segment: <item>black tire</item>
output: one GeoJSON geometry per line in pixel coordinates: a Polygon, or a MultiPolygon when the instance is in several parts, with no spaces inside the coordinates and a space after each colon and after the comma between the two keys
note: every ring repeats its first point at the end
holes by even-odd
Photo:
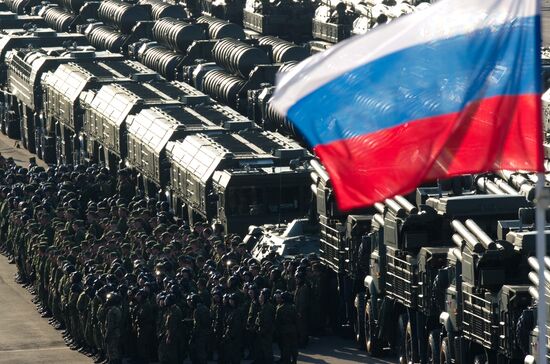
{"type": "Polygon", "coordinates": [[[432,330],[428,337],[428,343],[427,347],[426,360],[427,364],[440,364],[440,330],[432,330]]]}
{"type": "Polygon", "coordinates": [[[441,343],[439,358],[440,357],[439,363],[442,364],[451,364],[451,359],[450,346],[448,337],[444,337],[441,343]]]}
{"type": "Polygon", "coordinates": [[[479,354],[474,356],[473,364],[488,364],[486,355],[484,354],[479,354]]]}
{"type": "Polygon", "coordinates": [[[517,344],[523,355],[528,355],[530,350],[530,332],[534,329],[535,323],[534,311],[532,309],[528,309],[523,311],[519,317],[517,322],[515,334],[517,344]]]}
{"type": "Polygon", "coordinates": [[[365,305],[365,311],[364,326],[365,330],[364,337],[365,347],[366,351],[369,356],[376,357],[380,356],[382,350],[381,345],[377,337],[377,328],[375,327],[374,314],[372,310],[372,306],[369,298],[365,305]]]}
{"type": "Polygon", "coordinates": [[[15,123],[11,121],[7,120],[9,121],[6,121],[6,135],[11,139],[18,139],[20,138],[19,131],[19,123],[15,123]]]}
{"type": "Polygon", "coordinates": [[[363,348],[366,342],[365,337],[365,321],[366,315],[364,314],[365,310],[365,301],[366,299],[364,294],[358,294],[356,297],[355,302],[356,318],[354,327],[356,343],[357,343],[359,348],[363,348]]]}
{"type": "Polygon", "coordinates": [[[394,346],[394,350],[400,364],[407,364],[406,351],[405,343],[407,323],[408,323],[408,318],[406,314],[401,314],[398,319],[397,323],[395,343],[394,346]]]}
{"type": "Polygon", "coordinates": [[[404,346],[405,362],[408,364],[414,364],[414,353],[413,340],[412,329],[413,331],[412,325],[410,319],[405,326],[404,346]]]}

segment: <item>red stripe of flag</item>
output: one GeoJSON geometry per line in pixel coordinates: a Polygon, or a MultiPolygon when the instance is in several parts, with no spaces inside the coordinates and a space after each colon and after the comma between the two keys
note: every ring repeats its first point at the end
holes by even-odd
{"type": "Polygon", "coordinates": [[[499,96],[481,100],[467,106],[463,111],[414,121],[372,133],[315,147],[315,151],[329,173],[336,192],[340,210],[346,210],[363,207],[392,196],[410,192],[424,181],[456,175],[503,169],[534,171],[544,171],[542,145],[541,100],[538,94],[514,96],[499,96]]]}

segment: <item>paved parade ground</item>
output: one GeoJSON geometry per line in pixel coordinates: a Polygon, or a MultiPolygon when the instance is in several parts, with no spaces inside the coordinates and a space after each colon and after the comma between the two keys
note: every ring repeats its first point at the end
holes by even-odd
{"type": "Polygon", "coordinates": [[[16,265],[9,265],[6,257],[0,255],[0,363],[13,364],[48,363],[81,364],[92,363],[89,358],[77,352],[70,350],[65,344],[60,331],[56,331],[48,322],[39,315],[32,301],[33,296],[13,280],[16,272],[16,265]]]}

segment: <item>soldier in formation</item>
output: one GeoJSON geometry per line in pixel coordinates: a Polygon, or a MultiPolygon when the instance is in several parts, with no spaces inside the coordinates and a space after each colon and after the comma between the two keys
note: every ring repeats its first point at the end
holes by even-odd
{"type": "Polygon", "coordinates": [[[37,309],[57,329],[62,330],[68,346],[94,358],[96,363],[121,363],[125,358],[134,363],[181,363],[186,360],[201,364],[213,359],[226,364],[240,363],[245,357],[259,364],[273,362],[273,345],[278,344],[281,354],[281,363],[296,363],[299,346],[307,345],[310,328],[321,328],[328,319],[314,302],[323,302],[322,280],[326,274],[315,256],[285,261],[275,256],[260,262],[252,258],[240,236],[225,234],[218,224],[197,223],[192,226],[172,213],[167,202],[144,196],[136,187],[133,174],[122,168],[114,178],[109,170],[100,166],[56,166],[46,170],[33,164],[27,168],[18,167],[13,161],[0,158],[0,249],[18,268],[17,280],[35,294],[37,309]]]}

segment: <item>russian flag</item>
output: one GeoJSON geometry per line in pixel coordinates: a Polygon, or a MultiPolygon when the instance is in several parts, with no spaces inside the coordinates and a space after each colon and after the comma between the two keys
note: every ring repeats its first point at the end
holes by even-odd
{"type": "Polygon", "coordinates": [[[340,209],[345,210],[367,206],[395,195],[407,193],[424,181],[461,174],[503,169],[514,170],[543,171],[542,131],[540,91],[540,15],[537,0],[443,0],[425,10],[403,17],[362,36],[354,37],[308,59],[280,78],[272,102],[274,107],[289,118],[305,137],[329,173],[340,209]]]}

